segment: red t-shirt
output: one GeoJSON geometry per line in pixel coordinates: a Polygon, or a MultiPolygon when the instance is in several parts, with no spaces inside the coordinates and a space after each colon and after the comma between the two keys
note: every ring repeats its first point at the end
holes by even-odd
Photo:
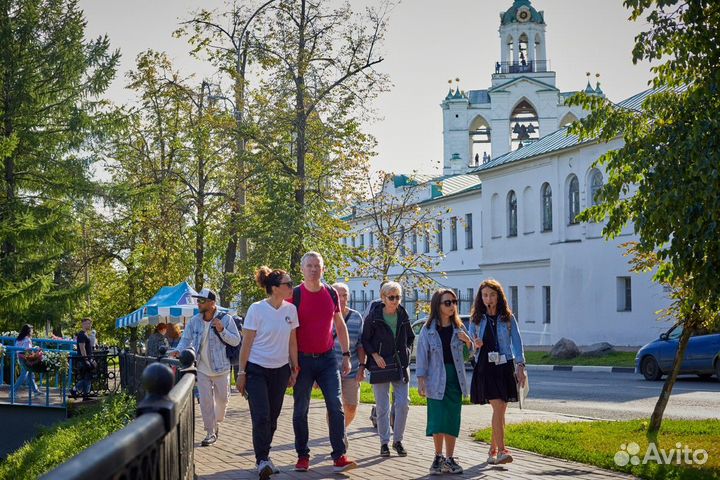
{"type": "MultiPolygon", "coordinates": [[[[298,351],[304,353],[318,354],[326,352],[334,347],[333,329],[334,321],[334,314],[339,311],[339,306],[336,306],[329,292],[324,286],[320,291],[312,292],[307,289],[304,284],[300,284],[301,298],[298,314],[299,326],[296,333],[297,339],[298,351]]],[[[286,300],[293,303],[293,297],[286,300]]]]}

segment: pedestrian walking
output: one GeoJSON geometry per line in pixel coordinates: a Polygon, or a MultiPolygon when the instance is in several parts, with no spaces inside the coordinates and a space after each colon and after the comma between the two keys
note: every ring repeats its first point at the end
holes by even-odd
{"type": "Polygon", "coordinates": [[[78,380],[75,389],[70,390],[70,396],[74,398],[82,396],[83,401],[89,401],[92,388],[92,384],[93,376],[97,366],[94,356],[94,351],[96,342],[93,338],[92,331],[92,318],[84,317],[81,322],[82,330],[76,335],[77,349],[77,356],[74,357],[77,364],[77,376],[78,380]]]}
{"type": "Polygon", "coordinates": [[[300,370],[293,392],[294,401],[293,422],[295,437],[295,446],[298,457],[295,471],[307,471],[309,467],[309,441],[308,414],[312,389],[315,382],[322,391],[328,413],[329,433],[332,450],[333,468],[334,472],[342,472],[357,467],[356,463],[347,458],[345,440],[345,417],[342,407],[340,374],[334,350],[333,325],[342,351],[342,375],[347,375],[351,370],[348,331],[340,310],[337,292],[329,285],[322,282],[324,264],[322,256],[316,252],[308,252],[301,258],[301,268],[303,275],[303,283],[293,289],[292,302],[298,310],[299,326],[297,330],[298,358],[300,370]]]}
{"type": "Polygon", "coordinates": [[[17,392],[23,385],[27,385],[29,387],[33,394],[40,394],[40,391],[37,385],[34,377],[34,373],[30,371],[23,357],[24,351],[33,348],[32,340],[33,328],[31,324],[25,324],[21,329],[15,341],[15,346],[25,349],[22,351],[18,351],[18,360],[20,364],[21,370],[20,374],[17,379],[14,386],[14,392],[17,392]]]}
{"type": "Polygon", "coordinates": [[[216,305],[216,294],[212,289],[205,288],[196,295],[199,313],[193,316],[187,324],[176,350],[172,351],[172,356],[178,357],[181,351],[189,348],[195,351],[197,366],[197,383],[201,413],[206,436],[201,442],[201,446],[210,446],[216,442],[219,434],[219,425],[224,419],[230,392],[230,362],[226,353],[226,345],[237,346],[241,340],[232,317],[228,314],[219,311],[216,305]]]}
{"type": "Polygon", "coordinates": [[[464,472],[454,456],[455,444],[460,432],[462,397],[469,395],[465,371],[463,345],[473,350],[473,343],[458,314],[458,298],[452,289],[440,289],[434,293],[431,302],[429,316],[419,335],[416,359],[416,371],[419,395],[427,398],[427,420],[426,435],[434,437],[435,455],[430,470],[431,475],[446,473],[459,474],[464,472]],[[445,454],[443,457],[443,443],[445,447],[445,454]]]}
{"type": "Polygon", "coordinates": [[[526,380],[524,350],[517,322],[509,306],[502,285],[494,279],[487,279],[480,284],[471,313],[472,328],[471,335],[479,352],[473,374],[471,388],[471,401],[478,404],[490,404],[493,410],[492,421],[492,440],[487,462],[491,464],[503,464],[513,462],[513,457],[506,447],[504,434],[505,416],[508,402],[518,402],[518,386],[524,387],[526,380]]]}
{"type": "Polygon", "coordinates": [[[409,360],[414,341],[414,337],[408,315],[401,304],[402,288],[398,282],[386,282],[381,289],[381,303],[376,304],[364,320],[362,339],[362,344],[367,356],[367,367],[369,371],[369,379],[375,395],[377,418],[377,429],[380,440],[380,457],[390,457],[390,450],[388,446],[390,440],[390,415],[391,385],[394,391],[393,400],[394,411],[393,438],[393,448],[399,456],[407,456],[407,451],[402,443],[409,407],[409,360]]]}
{"type": "Polygon", "coordinates": [[[277,420],[281,412],[286,388],[294,386],[299,371],[297,357],[297,345],[296,330],[299,325],[296,307],[285,300],[292,292],[293,283],[290,277],[285,271],[262,266],[256,273],[256,283],[268,293],[267,299],[253,303],[248,309],[244,324],[244,336],[240,353],[238,377],[236,383],[239,392],[247,397],[249,403],[252,425],[252,439],[259,479],[265,480],[275,473],[279,473],[269,456],[272,440],[277,427],[277,420]]]}
{"type": "MultiPolygon", "coordinates": [[[[349,289],[347,284],[339,282],[331,286],[337,291],[340,309],[347,327],[349,339],[349,347],[351,368],[349,373],[341,378],[342,403],[345,416],[345,428],[349,427],[355,417],[360,398],[361,382],[365,379],[366,357],[361,340],[363,319],[359,312],[348,307],[349,289]]],[[[339,369],[342,364],[342,348],[335,332],[335,351],[339,369]]]]}

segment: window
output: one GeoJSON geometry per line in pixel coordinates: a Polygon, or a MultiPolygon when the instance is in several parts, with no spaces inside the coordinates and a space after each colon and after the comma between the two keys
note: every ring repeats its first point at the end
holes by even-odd
{"type": "Polygon", "coordinates": [[[356,237],[354,234],[351,238],[351,241],[352,247],[356,247],[356,237]]]}
{"type": "Polygon", "coordinates": [[[347,240],[346,237],[343,237],[341,240],[342,245],[346,245],[347,244],[347,240]]]}
{"type": "Polygon", "coordinates": [[[437,248],[438,252],[443,252],[443,222],[441,219],[436,221],[436,234],[437,248]]]}
{"type": "Polygon", "coordinates": [[[632,310],[631,280],[631,277],[617,277],[617,311],[622,312],[628,312],[632,310]]]}
{"type": "Polygon", "coordinates": [[[543,323],[551,323],[551,286],[543,286],[543,303],[544,307],[543,312],[543,323]]]}
{"type": "Polygon", "coordinates": [[[372,231],[368,233],[369,247],[370,249],[374,248],[374,234],[372,231]]]}
{"type": "Polygon", "coordinates": [[[429,232],[425,232],[424,236],[423,247],[423,253],[429,253],[430,251],[430,234],[429,232]]]}
{"type": "Polygon", "coordinates": [[[370,290],[370,300],[372,301],[376,298],[374,292],[374,290],[370,290]]]}
{"type": "Polygon", "coordinates": [[[473,233],[472,218],[472,214],[465,214],[465,249],[473,249],[473,233]]]}
{"type": "Polygon", "coordinates": [[[413,231],[411,238],[411,247],[413,255],[418,253],[418,245],[417,232],[413,231]]]}
{"type": "Polygon", "coordinates": [[[513,237],[517,236],[517,198],[515,192],[511,190],[508,195],[508,235],[509,237],[513,237]]]}
{"type": "Polygon", "coordinates": [[[518,286],[509,286],[510,293],[510,306],[513,313],[517,319],[519,319],[518,310],[518,286]]]}
{"type": "Polygon", "coordinates": [[[457,249],[457,217],[452,217],[451,220],[451,246],[450,250],[452,251],[456,251],[457,249]]]}
{"type": "Polygon", "coordinates": [[[359,245],[361,249],[364,249],[365,245],[365,237],[364,233],[360,233],[359,238],[359,245]]]}
{"type": "Polygon", "coordinates": [[[598,191],[602,188],[603,184],[603,178],[601,173],[596,169],[594,169],[591,175],[590,180],[590,197],[589,202],[591,206],[597,205],[597,195],[598,191]]]}
{"type": "Polygon", "coordinates": [[[573,225],[578,223],[577,216],[580,212],[579,182],[576,176],[572,175],[569,183],[568,194],[568,210],[569,214],[568,223],[569,225],[573,225]]]}
{"type": "Polygon", "coordinates": [[[400,255],[405,257],[406,253],[405,240],[405,228],[406,227],[402,226],[400,228],[399,239],[400,255]]]}
{"type": "Polygon", "coordinates": [[[468,313],[471,311],[474,300],[474,292],[473,288],[467,288],[466,291],[466,295],[467,295],[466,299],[460,299],[465,301],[460,303],[462,303],[464,308],[463,307],[464,312],[468,313]]]}
{"type": "Polygon", "coordinates": [[[552,190],[549,184],[545,183],[542,187],[542,232],[552,231],[552,190]]]}

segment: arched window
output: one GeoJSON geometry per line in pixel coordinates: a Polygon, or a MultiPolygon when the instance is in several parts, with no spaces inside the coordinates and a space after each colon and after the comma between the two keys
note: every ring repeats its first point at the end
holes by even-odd
{"type": "Polygon", "coordinates": [[[590,175],[590,193],[589,202],[591,206],[598,205],[597,196],[598,191],[602,188],[603,184],[603,177],[601,172],[596,169],[593,169],[590,175]]]}
{"type": "Polygon", "coordinates": [[[500,228],[502,214],[501,209],[502,207],[499,203],[499,196],[496,192],[491,198],[491,236],[494,238],[501,236],[501,226],[500,228]]]}
{"type": "Polygon", "coordinates": [[[541,190],[542,194],[542,232],[552,231],[552,190],[549,183],[544,183],[541,190]]]}
{"type": "Polygon", "coordinates": [[[517,236],[517,221],[518,217],[517,204],[517,198],[515,192],[511,190],[508,195],[507,203],[508,221],[508,236],[513,237],[517,236]]]}
{"type": "Polygon", "coordinates": [[[510,123],[511,149],[515,150],[538,140],[539,138],[539,120],[538,115],[535,109],[527,100],[524,99],[516,105],[511,114],[510,123]]]}
{"type": "Polygon", "coordinates": [[[577,216],[580,212],[579,181],[575,175],[571,175],[571,177],[568,186],[568,213],[569,211],[568,221],[570,225],[576,224],[578,223],[577,216]]]}

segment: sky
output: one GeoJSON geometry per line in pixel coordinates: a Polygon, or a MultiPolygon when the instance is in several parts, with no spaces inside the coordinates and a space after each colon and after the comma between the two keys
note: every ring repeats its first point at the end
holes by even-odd
{"type": "MultiPolygon", "coordinates": [[[[378,141],[373,167],[398,172],[440,173],[442,168],[442,117],[440,104],[448,89],[448,79],[460,78],[461,90],[488,89],[495,62],[500,58],[499,13],[512,5],[512,0],[403,0],[391,12],[379,70],[391,76],[392,88],[377,99],[374,106],[380,118],[365,127],[378,141]]],[[[562,91],[580,90],[586,86],[586,72],[599,73],[603,91],[612,101],[620,101],[646,88],[651,75],[647,64],[633,65],[631,57],[634,36],[647,26],[642,22],[630,22],[621,0],[533,0],[532,7],[545,12],[547,53],[551,69],[557,73],[557,86],[562,91]]],[[[115,81],[107,93],[110,99],[119,103],[131,101],[132,97],[125,88],[125,73],[132,68],[137,54],[149,48],[167,52],[184,75],[196,74],[198,81],[213,74],[212,67],[190,57],[186,40],[171,37],[180,21],[190,18],[191,12],[199,8],[223,8],[223,0],[79,0],[88,21],[86,34],[89,38],[107,33],[113,47],[120,49],[122,56],[121,66],[115,81]]],[[[352,7],[359,9],[376,4],[375,0],[350,0],[352,7]]]]}

